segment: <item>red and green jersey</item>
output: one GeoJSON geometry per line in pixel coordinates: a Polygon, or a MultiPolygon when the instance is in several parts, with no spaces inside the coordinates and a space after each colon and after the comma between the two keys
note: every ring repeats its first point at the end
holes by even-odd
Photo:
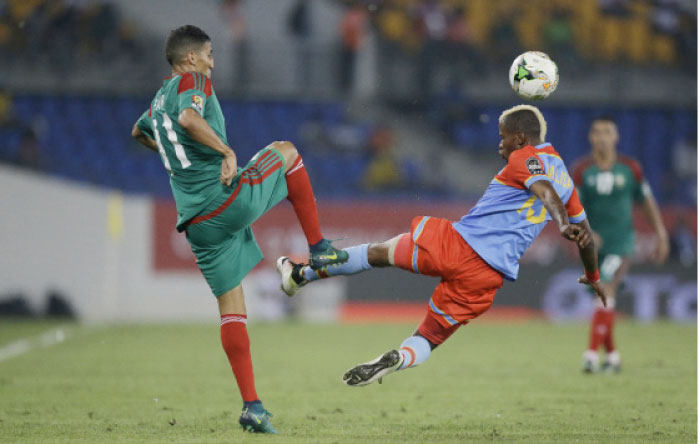
{"type": "Polygon", "coordinates": [[[227,144],[224,116],[209,79],[203,74],[195,72],[187,72],[166,78],[151,103],[150,107],[137,122],[138,128],[156,141],[164,165],[170,176],[170,182],[178,212],[177,226],[179,231],[183,230],[186,222],[196,216],[223,191],[219,180],[221,169],[222,156],[214,150],[193,140],[178,122],[179,115],[185,108],[192,108],[202,116],[223,142],[227,144]]]}
{"type": "Polygon", "coordinates": [[[581,202],[585,208],[591,227],[602,237],[603,243],[599,250],[601,255],[613,254],[626,256],[634,252],[635,237],[633,219],[633,208],[635,203],[642,203],[651,192],[649,185],[643,177],[641,166],[633,159],[623,156],[618,156],[618,160],[610,170],[602,170],[590,156],[579,161],[573,170],[573,178],[578,189],[581,202]]]}

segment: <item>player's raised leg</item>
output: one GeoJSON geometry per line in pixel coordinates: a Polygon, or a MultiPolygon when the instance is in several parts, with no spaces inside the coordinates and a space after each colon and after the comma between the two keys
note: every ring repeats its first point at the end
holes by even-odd
{"type": "Polygon", "coordinates": [[[271,414],[265,409],[256,392],[250,349],[250,343],[247,331],[247,318],[243,292],[240,284],[234,288],[219,296],[217,300],[221,317],[221,342],[229,361],[238,385],[243,401],[243,409],[238,423],[246,430],[253,432],[277,434],[277,432],[270,422],[271,414]]]}
{"type": "Polygon", "coordinates": [[[314,269],[345,262],[347,258],[346,253],[333,247],[330,241],[324,238],[321,232],[316,202],[310,180],[301,156],[294,145],[287,141],[279,141],[270,145],[280,152],[285,159],[285,177],[288,194],[287,198],[291,202],[306,238],[310,251],[310,264],[314,269]]]}
{"type": "Polygon", "coordinates": [[[313,281],[340,275],[352,275],[376,267],[394,266],[393,253],[401,236],[398,236],[386,242],[374,244],[362,244],[346,248],[342,250],[347,256],[347,261],[342,264],[327,266],[316,269],[309,265],[295,263],[285,256],[280,257],[277,262],[277,267],[282,279],[282,289],[287,295],[292,296],[303,286],[313,281]]]}

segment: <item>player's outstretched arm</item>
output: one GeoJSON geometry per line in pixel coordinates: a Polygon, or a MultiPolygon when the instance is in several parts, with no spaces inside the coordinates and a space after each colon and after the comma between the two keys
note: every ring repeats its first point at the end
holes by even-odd
{"type": "Polygon", "coordinates": [[[156,142],[138,128],[137,124],[135,124],[132,130],[131,134],[134,139],[145,147],[150,149],[154,151],[158,151],[156,142]]]}
{"type": "Polygon", "coordinates": [[[558,225],[561,235],[566,239],[576,243],[578,247],[580,256],[586,272],[579,280],[580,283],[590,285],[601,299],[606,306],[606,297],[602,288],[599,284],[599,276],[597,258],[597,252],[593,238],[592,231],[586,219],[578,224],[574,224],[570,223],[566,209],[563,203],[550,182],[545,180],[541,180],[533,183],[530,187],[530,191],[541,200],[552,218],[558,225]]]}
{"type": "Polygon", "coordinates": [[[237,159],[233,150],[223,142],[205,120],[193,108],[186,108],[180,114],[178,118],[178,122],[183,129],[188,133],[193,140],[214,150],[221,154],[223,157],[221,175],[220,179],[223,184],[230,185],[236,174],[237,166],[237,159]]]}
{"type": "Polygon", "coordinates": [[[663,264],[666,260],[668,256],[670,248],[668,234],[663,222],[658,205],[653,195],[649,192],[642,203],[643,212],[648,222],[653,228],[657,238],[656,251],[655,249],[654,261],[659,264],[663,264]]]}

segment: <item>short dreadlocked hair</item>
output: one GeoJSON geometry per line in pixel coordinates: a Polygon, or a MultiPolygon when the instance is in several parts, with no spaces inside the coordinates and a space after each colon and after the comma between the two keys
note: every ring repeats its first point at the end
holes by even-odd
{"type": "Polygon", "coordinates": [[[521,132],[530,138],[537,139],[544,143],[547,131],[547,124],[540,110],[534,106],[530,105],[517,105],[503,112],[499,118],[499,122],[509,133],[521,132]]]}
{"type": "Polygon", "coordinates": [[[165,49],[165,55],[168,63],[172,66],[185,58],[189,51],[200,49],[202,45],[211,40],[209,36],[201,29],[192,25],[185,25],[171,31],[166,42],[165,49]]]}

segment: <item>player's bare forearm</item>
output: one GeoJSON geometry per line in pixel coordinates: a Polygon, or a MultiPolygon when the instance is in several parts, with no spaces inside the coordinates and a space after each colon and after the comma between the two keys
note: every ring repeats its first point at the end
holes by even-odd
{"type": "Polygon", "coordinates": [[[529,189],[541,200],[552,218],[557,224],[561,234],[566,239],[575,242],[582,248],[590,243],[592,236],[591,232],[582,230],[578,225],[570,223],[566,209],[563,203],[550,182],[543,179],[532,184],[529,189]]]}
{"type": "Polygon", "coordinates": [[[181,112],[178,118],[178,122],[193,140],[218,152],[224,157],[235,156],[234,152],[229,146],[224,143],[204,119],[194,109],[188,108],[181,112]]]}
{"type": "Polygon", "coordinates": [[[657,238],[656,248],[654,255],[654,261],[659,264],[663,263],[667,259],[670,249],[668,235],[661,216],[659,208],[652,194],[649,194],[642,204],[642,208],[646,218],[649,223],[653,228],[657,238]]]}
{"type": "Polygon", "coordinates": [[[586,219],[576,225],[581,231],[587,233],[590,239],[587,245],[578,244],[579,254],[584,266],[584,269],[588,272],[593,273],[598,270],[597,253],[597,248],[594,241],[593,242],[592,230],[587,219],[586,219]]]}
{"type": "Polygon", "coordinates": [[[659,208],[653,196],[649,196],[642,202],[642,208],[646,218],[649,223],[653,228],[658,238],[668,239],[668,235],[661,216],[659,208]]]}
{"type": "Polygon", "coordinates": [[[607,292],[606,288],[600,281],[597,258],[597,248],[593,240],[591,228],[586,218],[583,221],[575,225],[579,231],[587,237],[588,243],[577,242],[579,249],[579,254],[584,266],[585,274],[579,278],[578,282],[587,285],[591,286],[596,295],[600,298],[604,306],[607,306],[607,292]]]}
{"type": "Polygon", "coordinates": [[[188,108],[181,112],[178,118],[178,122],[190,136],[194,140],[218,152],[223,156],[220,180],[222,184],[229,186],[235,177],[237,172],[237,158],[234,152],[229,146],[224,143],[204,119],[194,109],[188,108]]]}
{"type": "Polygon", "coordinates": [[[550,182],[545,180],[541,180],[532,184],[529,189],[537,198],[541,200],[552,218],[557,224],[560,229],[565,226],[569,225],[569,219],[564,205],[550,182]]]}
{"type": "Polygon", "coordinates": [[[564,205],[551,183],[545,180],[541,180],[532,184],[529,189],[537,198],[541,200],[550,215],[557,225],[562,236],[568,240],[579,242],[583,240],[579,238],[580,232],[576,226],[571,225],[564,205]]]}
{"type": "Polygon", "coordinates": [[[132,132],[132,137],[139,143],[147,148],[157,152],[158,148],[156,142],[145,134],[139,129],[137,125],[134,125],[132,132]]]}

